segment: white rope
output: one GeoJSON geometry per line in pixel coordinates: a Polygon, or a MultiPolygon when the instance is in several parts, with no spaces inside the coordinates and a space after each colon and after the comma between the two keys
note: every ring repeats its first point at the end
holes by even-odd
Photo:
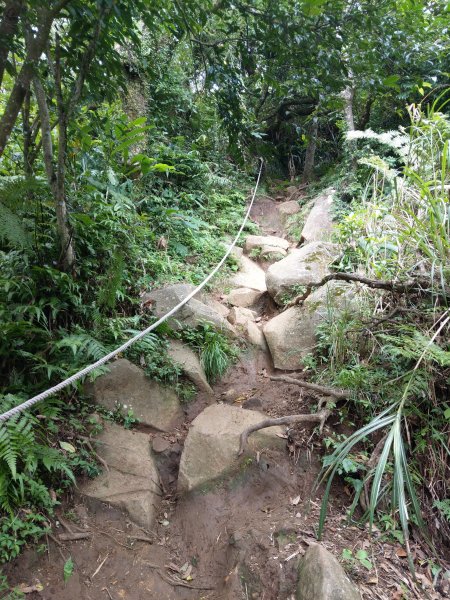
{"type": "Polygon", "coordinates": [[[237,242],[245,226],[252,208],[262,173],[263,162],[260,158],[261,163],[256,183],[249,206],[241,226],[233,241],[225,254],[221,260],[206,278],[178,304],[157,321],[128,340],[115,350],[61,382],[32,398],[0,415],[0,422],[5,421],[11,417],[22,412],[30,407],[67,387],[87,375],[95,369],[103,365],[119,354],[123,352],[127,349],[134,343],[145,336],[164,322],[175,313],[191,299],[207,284],[222,266],[230,254],[237,242]]]}

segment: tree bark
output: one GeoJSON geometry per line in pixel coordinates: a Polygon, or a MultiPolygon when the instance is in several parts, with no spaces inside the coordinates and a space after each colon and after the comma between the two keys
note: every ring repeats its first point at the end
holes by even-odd
{"type": "Polygon", "coordinates": [[[366,129],[370,119],[372,106],[374,102],[374,98],[370,96],[369,96],[366,101],[364,108],[364,111],[358,123],[358,130],[362,130],[366,129]]]}
{"type": "Polygon", "coordinates": [[[37,35],[29,40],[26,56],[21,70],[15,82],[7,102],[4,113],[0,121],[0,156],[3,154],[8,140],[15,124],[27,92],[29,90],[31,81],[35,71],[36,66],[48,40],[53,20],[50,11],[45,11],[37,35]]]}
{"type": "Polygon", "coordinates": [[[51,127],[48,106],[45,92],[41,82],[37,77],[33,77],[33,85],[37,103],[40,119],[41,137],[43,152],[44,164],[48,182],[54,196],[56,198],[56,177],[53,162],[53,147],[51,133],[51,127]]]}
{"type": "Polygon", "coordinates": [[[306,183],[310,181],[313,175],[313,172],[315,160],[315,154],[317,145],[318,123],[318,117],[314,116],[310,124],[308,135],[308,144],[306,150],[305,159],[302,177],[302,183],[306,183]]]}
{"type": "Polygon", "coordinates": [[[3,12],[2,18],[0,22],[0,85],[1,87],[11,45],[17,30],[19,19],[24,7],[24,0],[7,0],[3,12]]]}
{"type": "Polygon", "coordinates": [[[26,94],[29,89],[40,57],[45,48],[49,38],[52,25],[55,19],[70,0],[60,0],[53,7],[41,9],[35,34],[31,33],[27,38],[26,42],[27,52],[21,70],[15,81],[14,85],[7,102],[4,113],[0,120],[0,157],[4,152],[5,148],[23,104],[26,94]]]}
{"type": "Polygon", "coordinates": [[[355,90],[352,86],[348,85],[342,92],[342,97],[344,101],[344,117],[347,127],[347,131],[354,131],[355,129],[353,107],[353,105],[355,90]]]}
{"type": "MultiPolygon", "coordinates": [[[[355,131],[354,113],[353,106],[355,91],[354,86],[348,85],[343,91],[341,95],[343,99],[344,105],[344,118],[347,128],[347,132],[355,131]]],[[[352,167],[355,171],[357,167],[357,162],[355,154],[356,148],[356,144],[354,140],[350,140],[352,141],[348,141],[348,146],[351,158],[352,167]]]]}

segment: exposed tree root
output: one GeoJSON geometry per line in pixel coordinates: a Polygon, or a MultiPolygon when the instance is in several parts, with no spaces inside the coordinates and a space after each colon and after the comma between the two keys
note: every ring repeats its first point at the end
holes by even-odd
{"type": "Polygon", "coordinates": [[[249,435],[259,430],[270,427],[280,425],[290,425],[294,423],[298,423],[307,422],[320,424],[320,430],[322,430],[325,423],[332,411],[326,408],[316,413],[291,415],[278,418],[269,418],[249,427],[243,431],[240,437],[240,444],[238,456],[242,455],[247,445],[249,435]]]}
{"type": "Polygon", "coordinates": [[[87,532],[64,533],[59,535],[58,538],[61,541],[74,541],[88,538],[92,536],[92,532],[86,531],[87,532]]]}
{"type": "Polygon", "coordinates": [[[269,378],[274,381],[283,381],[287,383],[298,385],[305,388],[322,394],[326,396],[332,396],[339,399],[349,399],[349,393],[345,391],[332,388],[330,388],[291,377],[289,376],[281,375],[279,376],[270,376],[269,378]]]}

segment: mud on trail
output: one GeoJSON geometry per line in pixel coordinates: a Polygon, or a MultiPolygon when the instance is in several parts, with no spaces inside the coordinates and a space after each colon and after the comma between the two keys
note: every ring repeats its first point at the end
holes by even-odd
{"type": "MultiPolygon", "coordinates": [[[[322,437],[343,427],[336,416],[329,419],[321,436],[314,429],[314,425],[297,426],[286,432],[285,447],[279,450],[265,449],[244,459],[236,472],[202,490],[178,496],[176,489],[179,461],[190,423],[212,400],[201,393],[187,408],[186,419],[181,427],[166,434],[149,433],[149,440],[158,450],[156,457],[160,478],[161,503],[154,527],[150,532],[132,524],[126,515],[109,505],[88,501],[76,492],[59,507],[52,535],[46,540],[46,547],[30,548],[5,568],[11,584],[28,586],[26,597],[30,600],[122,600],[164,599],[169,600],[219,599],[228,600],[295,600],[298,561],[310,544],[315,543],[322,493],[314,487],[321,465],[322,437]],[[63,566],[69,557],[74,561],[73,573],[64,583],[63,566]],[[83,539],[62,542],[57,538],[61,535],[89,534],[83,539]]],[[[408,571],[406,556],[399,545],[388,543],[377,530],[370,542],[367,531],[347,523],[346,510],[351,500],[351,491],[336,480],[333,487],[323,545],[339,559],[344,549],[351,550],[354,557],[359,550],[364,550],[375,567],[369,570],[357,559],[344,565],[364,598],[400,600],[404,589],[407,598],[423,598],[408,571]]],[[[274,372],[269,354],[249,347],[221,381],[214,386],[214,401],[278,416],[315,411],[319,397],[294,385],[268,379],[274,372]]],[[[283,231],[277,202],[267,197],[255,207],[253,218],[267,234],[279,234],[283,231]]],[[[270,319],[277,310],[271,300],[264,300],[257,306],[260,320],[270,319]]]]}

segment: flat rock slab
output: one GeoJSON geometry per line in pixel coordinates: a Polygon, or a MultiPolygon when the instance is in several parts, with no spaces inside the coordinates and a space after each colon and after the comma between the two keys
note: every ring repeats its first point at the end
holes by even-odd
{"type": "Polygon", "coordinates": [[[237,307],[246,308],[251,307],[259,301],[263,294],[263,292],[245,287],[239,288],[233,290],[226,296],[225,300],[230,304],[237,307]]]}
{"type": "Polygon", "coordinates": [[[256,313],[248,308],[237,307],[233,307],[230,311],[229,316],[228,314],[228,319],[232,325],[237,326],[245,326],[250,321],[255,321],[256,313]]]}
{"type": "Polygon", "coordinates": [[[332,215],[331,211],[335,189],[329,188],[322,194],[313,201],[313,206],[307,218],[301,234],[301,240],[307,243],[315,241],[325,241],[331,238],[333,227],[332,215]]]}
{"type": "Polygon", "coordinates": [[[245,241],[244,250],[248,255],[252,250],[261,249],[265,247],[271,247],[279,249],[285,251],[289,248],[289,242],[283,238],[274,236],[270,236],[248,235],[245,241]]]}
{"type": "Polygon", "coordinates": [[[278,209],[278,203],[273,199],[267,196],[257,196],[251,210],[250,216],[265,232],[279,236],[283,236],[283,226],[281,222],[280,213],[278,209]]]}
{"type": "Polygon", "coordinates": [[[231,285],[238,287],[246,287],[260,292],[264,292],[267,290],[266,285],[266,277],[262,268],[246,256],[242,255],[239,259],[240,269],[235,275],[233,275],[230,281],[231,285]]]}
{"type": "MultiPolygon", "coordinates": [[[[192,298],[176,312],[173,316],[168,319],[168,323],[173,330],[180,330],[186,327],[196,327],[202,323],[207,322],[212,323],[217,329],[221,330],[225,333],[234,335],[234,331],[223,315],[218,312],[215,308],[196,298],[192,298]]],[[[177,305],[193,291],[195,287],[189,284],[175,284],[152,291],[143,295],[142,300],[143,306],[149,308],[157,318],[160,318],[177,305]]]]}
{"type": "Polygon", "coordinates": [[[298,572],[298,578],[296,600],[361,600],[361,596],[357,588],[350,580],[336,558],[321,545],[317,544],[309,546],[309,547],[299,563],[298,572]]]}
{"type": "Polygon", "coordinates": [[[278,208],[280,215],[281,221],[285,227],[288,220],[291,216],[300,212],[300,207],[298,201],[294,200],[289,200],[278,204],[278,208]]]}
{"type": "Polygon", "coordinates": [[[177,340],[170,340],[168,353],[172,360],[181,366],[185,375],[196,385],[198,389],[213,395],[213,391],[208,382],[203,368],[197,355],[192,349],[177,340]]]}
{"type": "Polygon", "coordinates": [[[98,477],[81,484],[80,491],[86,497],[113,505],[128,513],[129,517],[137,524],[147,529],[152,527],[159,503],[158,472],[150,452],[149,439],[147,434],[131,431],[114,424],[107,424],[104,430],[95,441],[96,451],[107,464],[110,471],[105,471],[98,477]]]}
{"type": "Polygon", "coordinates": [[[111,363],[109,372],[99,377],[92,383],[86,386],[86,392],[93,397],[94,401],[109,410],[114,411],[120,406],[125,415],[129,409],[133,410],[134,416],[138,418],[141,423],[162,431],[168,431],[182,422],[184,416],[177,395],[170,389],[162,386],[156,382],[151,380],[145,375],[144,371],[126,359],[120,359],[111,363]]]}
{"type": "MultiPolygon", "coordinates": [[[[267,417],[262,413],[224,404],[216,404],[208,407],[193,420],[188,433],[181,458],[178,481],[178,491],[189,491],[214,481],[230,472],[240,464],[237,456],[239,445],[240,435],[244,429],[260,422],[267,417]]],[[[278,427],[271,427],[257,432],[249,436],[249,450],[255,450],[269,447],[273,448],[286,445],[277,435],[282,433],[282,429],[278,427]]]]}
{"type": "Polygon", "coordinates": [[[268,292],[278,304],[283,304],[283,299],[293,297],[299,293],[310,284],[319,283],[329,272],[329,266],[337,256],[338,250],[335,244],[317,241],[310,243],[298,249],[294,250],[287,256],[283,259],[271,265],[267,271],[266,276],[266,283],[268,292]]]}

